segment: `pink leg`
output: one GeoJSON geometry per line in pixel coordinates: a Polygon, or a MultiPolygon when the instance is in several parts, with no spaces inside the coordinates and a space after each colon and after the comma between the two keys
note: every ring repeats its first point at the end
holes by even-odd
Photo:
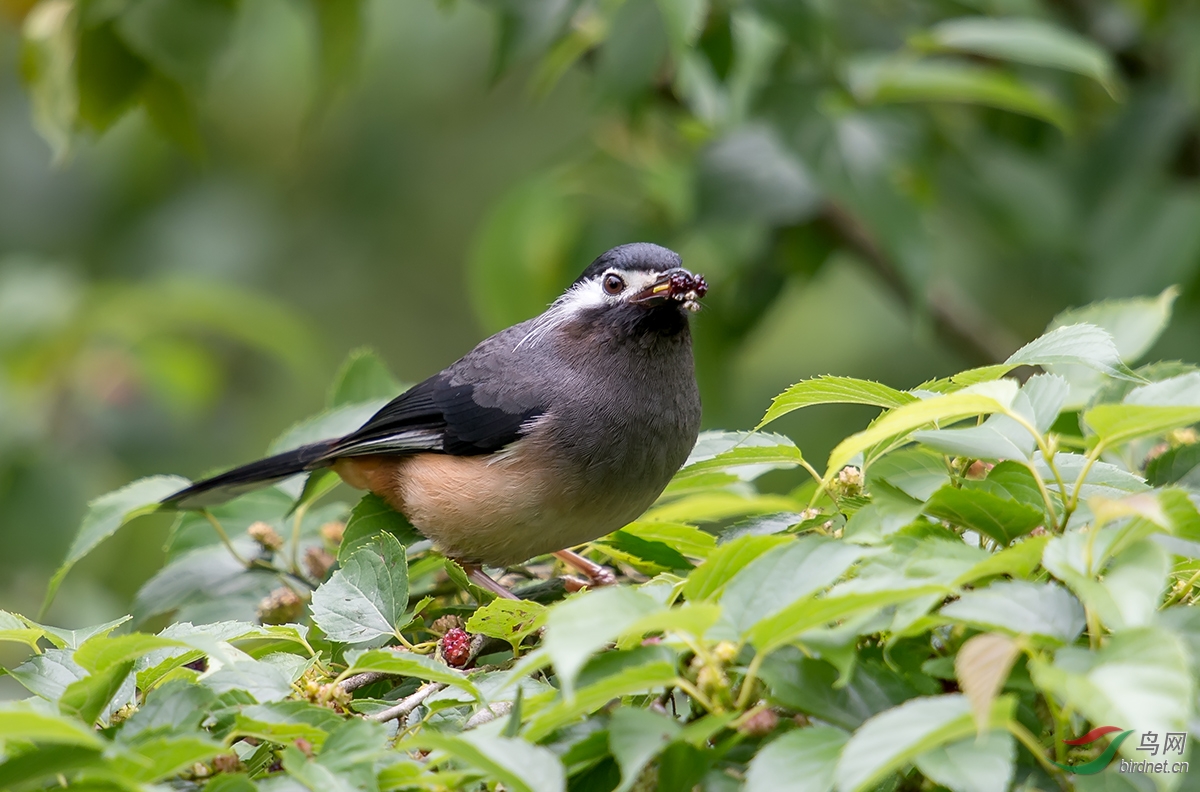
{"type": "Polygon", "coordinates": [[[551,554],[569,566],[584,574],[594,587],[614,585],[616,581],[616,575],[611,569],[591,561],[570,550],[563,550],[551,554]]]}
{"type": "Polygon", "coordinates": [[[519,598],[487,575],[479,565],[461,563],[469,581],[499,597],[506,599],[519,600],[519,598]]]}

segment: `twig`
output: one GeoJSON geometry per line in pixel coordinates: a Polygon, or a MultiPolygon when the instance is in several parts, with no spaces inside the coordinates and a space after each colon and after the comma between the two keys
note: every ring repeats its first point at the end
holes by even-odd
{"type": "Polygon", "coordinates": [[[492,721],[509,713],[513,708],[513,702],[501,701],[489,705],[473,714],[464,725],[464,730],[468,730],[492,721]]]}
{"type": "Polygon", "coordinates": [[[430,696],[445,688],[446,683],[428,683],[390,708],[368,716],[368,719],[382,723],[397,719],[404,719],[430,696]]]}
{"type": "Polygon", "coordinates": [[[381,672],[363,672],[347,678],[338,685],[345,692],[351,692],[373,683],[387,678],[392,675],[381,672]]]}
{"type": "Polygon", "coordinates": [[[843,243],[860,254],[865,261],[895,296],[910,310],[926,307],[932,320],[935,332],[976,365],[1002,362],[1019,345],[1019,341],[1001,325],[988,317],[976,306],[970,304],[967,298],[945,285],[931,289],[924,295],[915,294],[894,263],[864,225],[849,211],[835,203],[829,201],[822,216],[825,225],[837,235],[843,243]]]}

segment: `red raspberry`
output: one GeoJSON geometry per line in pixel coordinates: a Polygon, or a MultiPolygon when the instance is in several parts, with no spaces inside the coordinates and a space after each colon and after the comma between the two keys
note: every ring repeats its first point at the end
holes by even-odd
{"type": "Polygon", "coordinates": [[[470,651],[471,635],[463,629],[456,627],[447,631],[440,640],[441,653],[446,663],[452,667],[459,668],[464,667],[468,662],[470,651]]]}

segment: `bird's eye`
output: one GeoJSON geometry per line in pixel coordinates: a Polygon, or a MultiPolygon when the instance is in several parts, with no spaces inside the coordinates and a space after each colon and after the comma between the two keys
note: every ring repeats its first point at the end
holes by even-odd
{"type": "Polygon", "coordinates": [[[625,281],[618,275],[610,273],[603,278],[603,287],[606,293],[613,295],[619,294],[625,287],[625,281]]]}

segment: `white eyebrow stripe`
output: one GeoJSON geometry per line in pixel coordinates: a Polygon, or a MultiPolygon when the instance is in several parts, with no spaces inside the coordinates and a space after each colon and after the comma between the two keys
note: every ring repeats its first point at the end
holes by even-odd
{"type": "Polygon", "coordinates": [[[635,293],[647,287],[659,278],[661,273],[608,269],[598,276],[574,285],[555,301],[537,320],[532,330],[514,346],[514,352],[525,346],[534,346],[555,328],[563,324],[584,310],[621,302],[626,294],[635,293]],[[626,287],[619,295],[608,295],[603,288],[603,281],[608,274],[617,274],[627,283],[626,287]]]}

